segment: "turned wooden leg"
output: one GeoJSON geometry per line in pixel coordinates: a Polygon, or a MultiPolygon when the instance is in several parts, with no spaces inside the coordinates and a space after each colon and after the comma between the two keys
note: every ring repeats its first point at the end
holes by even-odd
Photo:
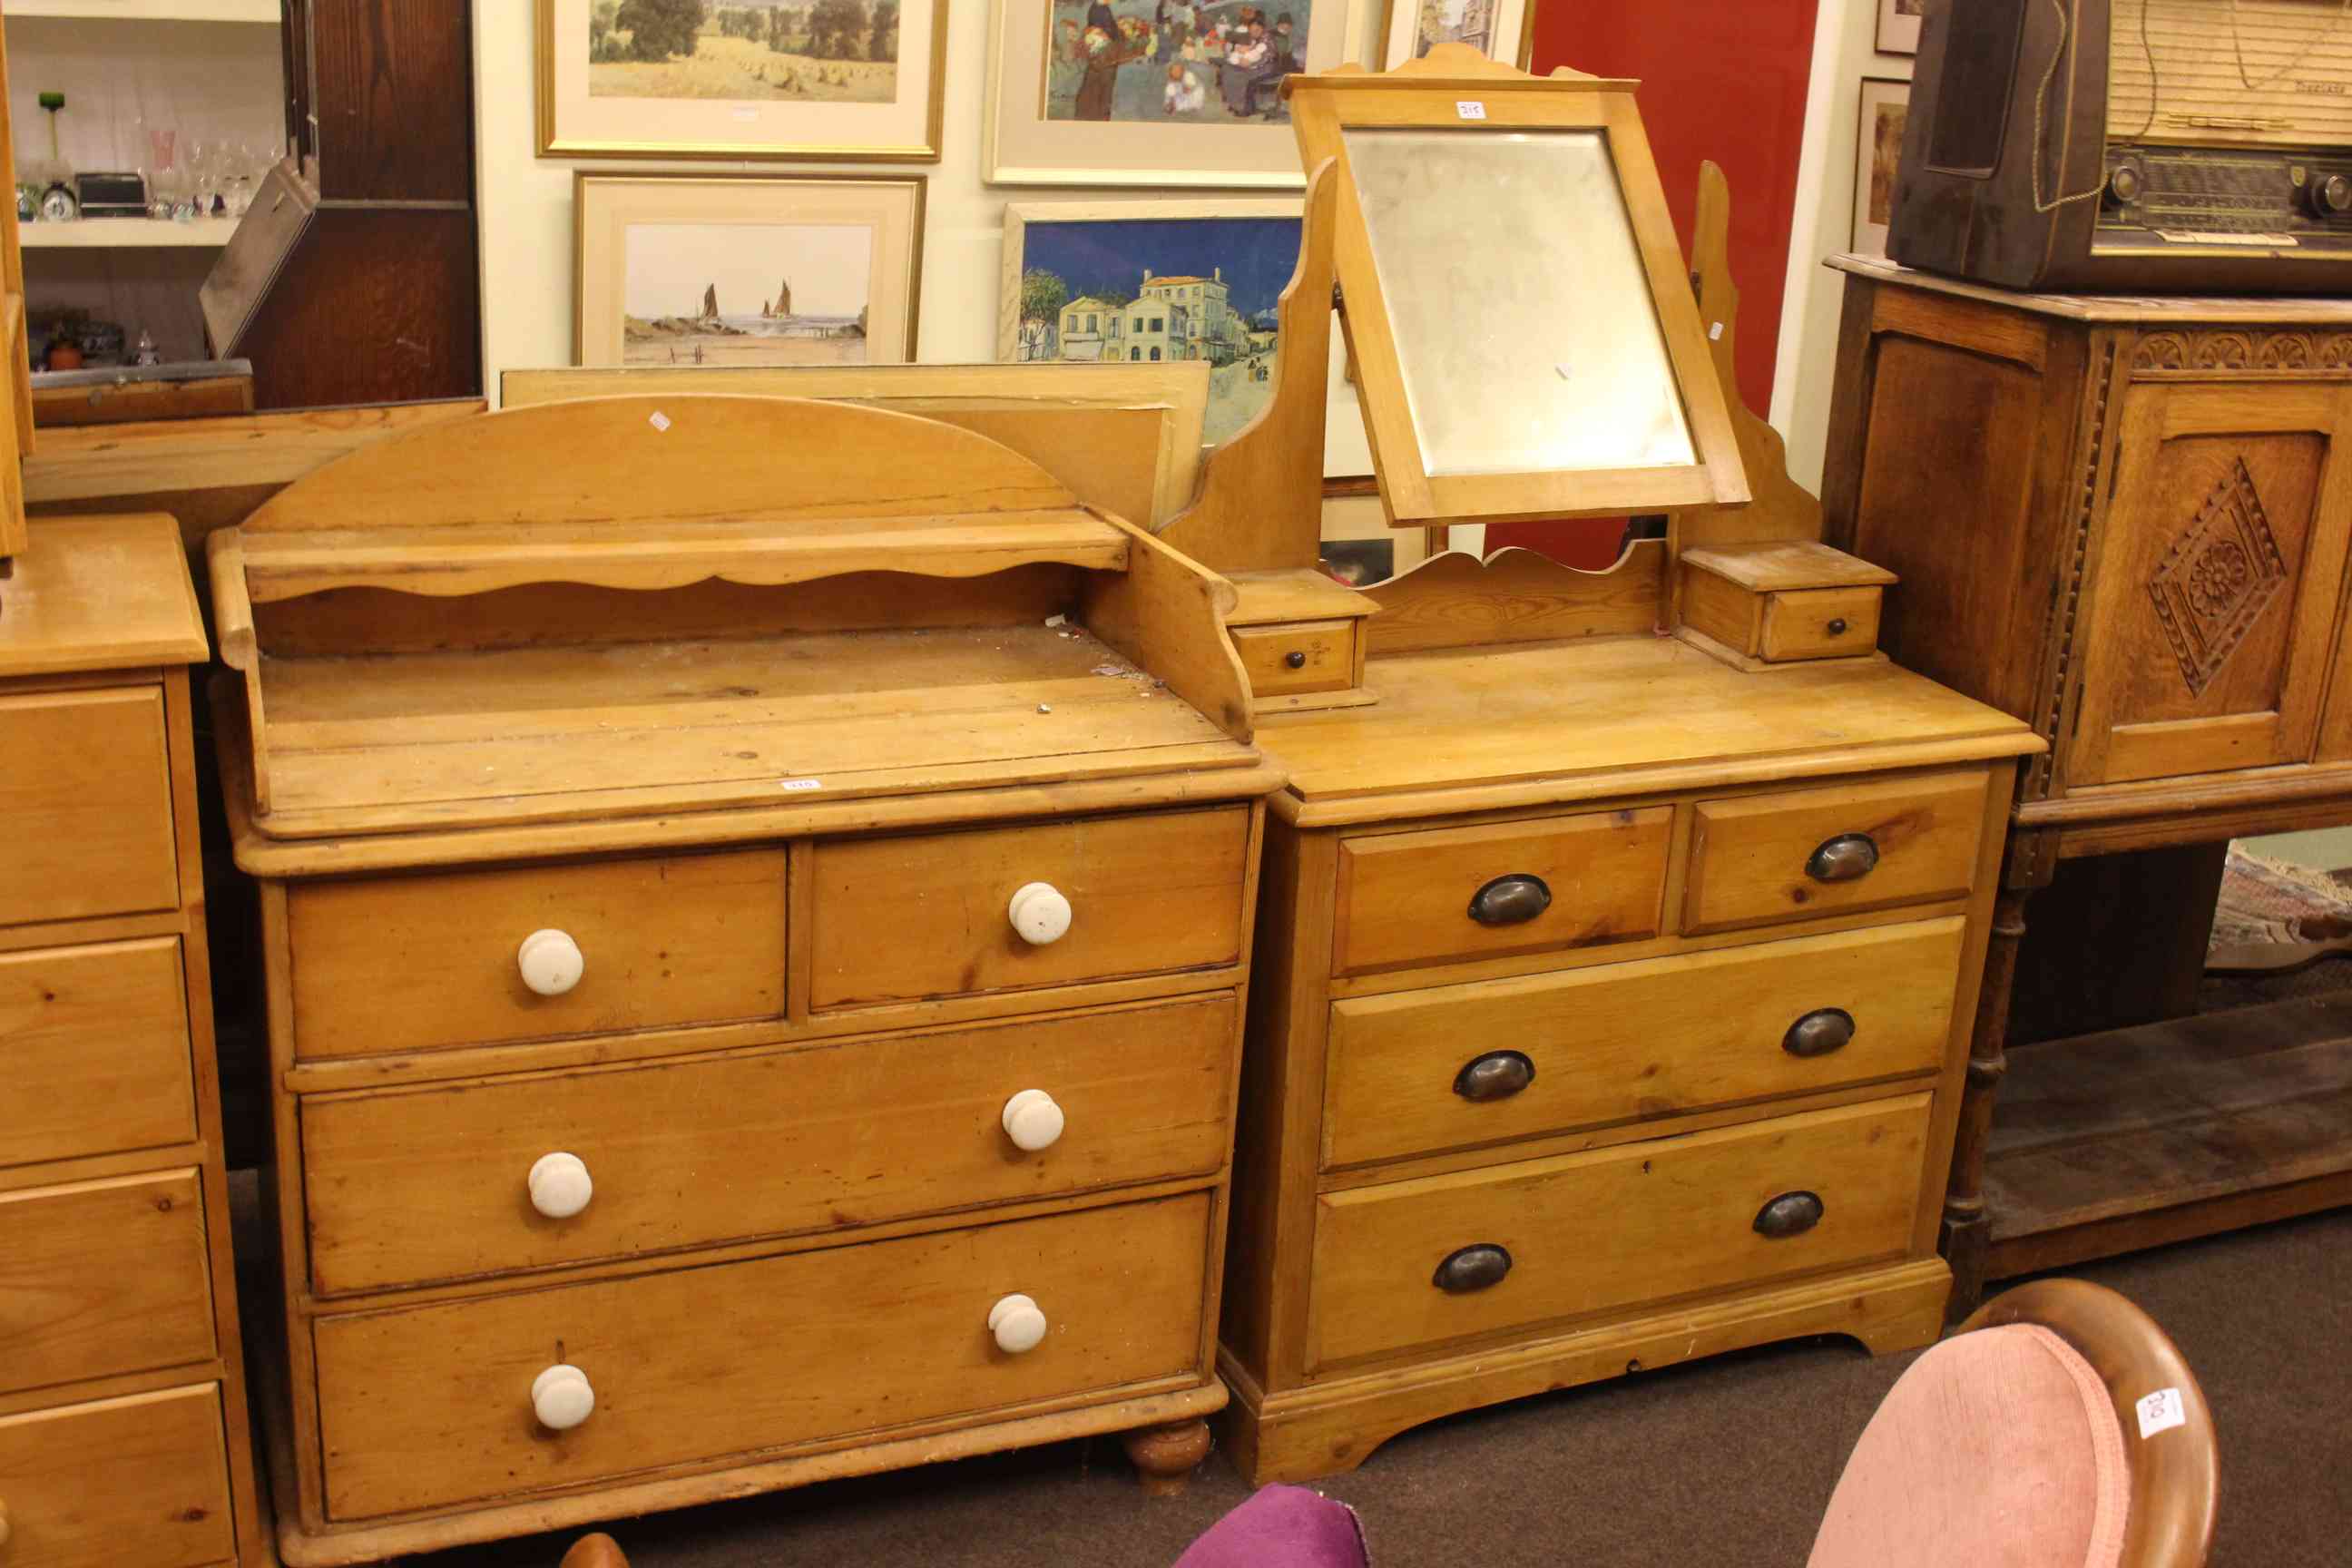
{"type": "Polygon", "coordinates": [[[630,1568],[620,1547],[610,1535],[600,1532],[580,1538],[562,1558],[560,1568],[630,1568]]]}
{"type": "Polygon", "coordinates": [[[2005,1042],[2019,945],[2025,931],[2024,907],[2033,889],[2004,887],[1998,895],[1990,925],[1985,969],[1972,1035],[1938,1246],[1953,1270],[1954,1286],[1948,1308],[1948,1320],[1956,1321],[1974,1311],[1982,1298],[1990,1223],[1984,1194],[1984,1170],[1997,1089],[2006,1070],[2005,1042]]]}
{"type": "Polygon", "coordinates": [[[1211,1447],[1211,1434],[1205,1419],[1195,1418],[1161,1426],[1137,1429],[1122,1434],[1122,1443],[1145,1493],[1154,1496],[1172,1496],[1181,1494],[1193,1470],[1206,1458],[1211,1447]]]}

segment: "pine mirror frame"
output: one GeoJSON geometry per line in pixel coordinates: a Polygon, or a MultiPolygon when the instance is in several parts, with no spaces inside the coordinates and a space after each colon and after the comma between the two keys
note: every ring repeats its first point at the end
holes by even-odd
{"type": "Polygon", "coordinates": [[[1349,69],[1289,79],[1285,86],[1305,167],[1334,159],[1339,178],[1334,252],[1346,334],[1383,503],[1394,527],[1659,511],[1704,505],[1738,505],[1750,499],[1722,388],[1634,98],[1635,81],[1560,70],[1540,78],[1488,60],[1465,46],[1443,45],[1386,74],[1349,69]],[[1432,475],[1426,468],[1390,312],[1382,294],[1344,132],[1356,128],[1440,130],[1467,136],[1528,131],[1601,131],[1606,142],[1696,458],[1689,464],[1432,475]],[[1482,105],[1483,119],[1465,116],[1465,102],[1482,105]]]}

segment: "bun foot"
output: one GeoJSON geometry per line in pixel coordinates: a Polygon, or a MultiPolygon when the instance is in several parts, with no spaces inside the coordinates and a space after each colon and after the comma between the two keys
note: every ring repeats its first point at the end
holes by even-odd
{"type": "Polygon", "coordinates": [[[1173,1496],[1181,1494],[1194,1469],[1206,1458],[1212,1446],[1207,1421],[1196,1418],[1161,1426],[1137,1429],[1122,1434],[1123,1446],[1146,1495],[1173,1496]]]}
{"type": "Polygon", "coordinates": [[[629,1568],[626,1559],[619,1546],[610,1535],[600,1532],[582,1538],[573,1544],[562,1560],[561,1568],[629,1568]]]}

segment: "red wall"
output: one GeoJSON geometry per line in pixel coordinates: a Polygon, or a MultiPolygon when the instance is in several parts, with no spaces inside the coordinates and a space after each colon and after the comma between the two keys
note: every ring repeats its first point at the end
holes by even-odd
{"type": "MultiPolygon", "coordinates": [[[[1735,349],[1740,395],[1752,410],[1768,409],[1779,331],[1815,22],[1816,0],[1529,0],[1536,13],[1531,67],[1540,75],[1562,64],[1591,74],[1637,78],[1642,83],[1637,100],[1677,232],[1688,255],[1699,164],[1711,158],[1727,172],[1732,197],[1731,260],[1740,302],[1735,349]]],[[[1486,533],[1489,550],[1515,543],[1538,548],[1577,566],[1606,566],[1623,530],[1621,519],[1494,525],[1486,533]]]]}

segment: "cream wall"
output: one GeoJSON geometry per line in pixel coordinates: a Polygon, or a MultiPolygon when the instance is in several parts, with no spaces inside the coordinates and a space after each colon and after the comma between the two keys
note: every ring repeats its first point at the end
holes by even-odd
{"type": "Polygon", "coordinates": [[[1819,493],[1844,276],[1821,266],[1823,258],[1851,250],[1861,79],[1867,77],[1909,79],[1913,58],[1874,53],[1877,0],[1820,0],[1812,77],[1810,89],[1770,421],[1786,437],[1790,474],[1810,489],[1819,493]]]}
{"type": "MultiPolygon", "coordinates": [[[[477,0],[475,15],[478,189],[483,262],[483,319],[486,388],[495,404],[499,375],[506,370],[571,363],[573,280],[572,163],[536,158],[533,7],[529,0],[477,0]]],[[[1146,190],[986,185],[982,175],[988,0],[951,0],[947,51],[942,161],[933,165],[824,165],[828,169],[926,174],[928,186],[917,358],[931,363],[992,361],[995,359],[1003,206],[1010,201],[1119,201],[1213,196],[1213,190],[1146,190]]],[[[1327,472],[1369,473],[1370,467],[1352,395],[1335,368],[1327,472]]],[[[595,170],[713,168],[784,174],[807,166],[786,163],[691,164],[594,160],[576,165],[595,170]]],[[[1378,0],[1354,0],[1349,21],[1347,58],[1361,58],[1378,0]]]]}

